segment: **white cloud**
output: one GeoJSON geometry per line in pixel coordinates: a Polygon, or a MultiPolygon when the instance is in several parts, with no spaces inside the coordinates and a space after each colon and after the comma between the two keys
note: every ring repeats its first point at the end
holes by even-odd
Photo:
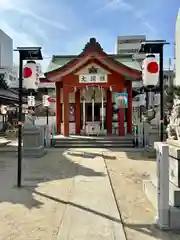
{"type": "MultiPolygon", "coordinates": [[[[18,31],[14,29],[9,25],[5,22],[1,20],[0,23],[1,29],[8,35],[13,39],[13,48],[16,49],[16,48],[21,46],[22,47],[30,46],[31,47],[42,46],[32,37],[33,36],[26,33],[19,30],[20,31],[18,31]]],[[[42,62],[41,60],[40,63],[42,66],[43,70],[46,70],[48,63],[50,60],[49,58],[45,58],[42,62]]],[[[13,56],[13,60],[16,65],[18,65],[19,60],[19,56],[18,52],[14,52],[13,56]]],[[[43,55],[43,57],[47,55],[45,52],[43,55]]]]}
{"type": "Polygon", "coordinates": [[[112,11],[121,10],[119,9],[124,10],[130,10],[132,9],[132,5],[127,2],[128,1],[120,0],[108,0],[100,10],[100,11],[107,10],[114,10],[112,11]]]}
{"type": "Polygon", "coordinates": [[[48,42],[49,38],[47,31],[41,27],[41,25],[34,21],[27,20],[25,19],[22,24],[21,27],[22,31],[31,36],[35,36],[36,39],[39,39],[39,42],[45,41],[48,42]]]}
{"type": "Polygon", "coordinates": [[[13,39],[14,47],[21,46],[36,46],[37,44],[36,40],[33,37],[26,33],[19,30],[19,32],[17,29],[13,29],[8,23],[2,20],[0,20],[0,25],[2,30],[13,39]]]}
{"type": "Polygon", "coordinates": [[[12,4],[10,0],[5,0],[7,1],[1,0],[0,1],[0,9],[7,10],[11,9],[12,8],[12,4]]]}
{"type": "Polygon", "coordinates": [[[147,27],[148,30],[153,33],[156,33],[156,29],[148,22],[147,21],[143,21],[144,26],[147,27]]]}
{"type": "MultiPolygon", "coordinates": [[[[66,26],[56,21],[52,18],[44,18],[43,13],[40,2],[39,2],[38,6],[34,0],[29,1],[19,0],[0,0],[0,11],[1,15],[0,24],[0,28],[8,35],[13,39],[13,45],[14,49],[19,46],[42,46],[49,40],[48,31],[49,27],[51,28],[55,28],[59,30],[67,30],[66,26]],[[32,7],[37,6],[35,9],[36,13],[32,7]],[[19,23],[19,18],[21,20],[19,23]]],[[[48,64],[51,58],[44,57],[46,58],[40,62],[42,66],[43,70],[46,70],[48,64]]],[[[15,64],[18,64],[19,56],[17,52],[14,52],[14,59],[15,64]]],[[[45,11],[49,6],[43,5],[45,11]]],[[[47,56],[48,55],[45,51],[43,55],[47,56]]],[[[53,54],[49,54],[50,57],[53,54]]]]}
{"type": "Polygon", "coordinates": [[[63,24],[59,22],[55,21],[52,19],[45,18],[41,15],[41,11],[40,11],[36,14],[33,9],[31,9],[28,5],[28,1],[26,0],[27,1],[20,0],[15,2],[12,0],[0,0],[0,11],[14,10],[15,11],[19,13],[30,17],[34,19],[35,20],[37,20],[50,26],[61,30],[67,30],[66,26],[63,24]]]}
{"type": "Polygon", "coordinates": [[[142,25],[143,25],[147,28],[148,32],[148,35],[152,35],[156,38],[159,38],[157,34],[156,28],[146,19],[146,13],[142,10],[144,9],[140,9],[126,0],[105,0],[105,4],[104,5],[100,10],[101,11],[107,10],[112,11],[127,11],[131,12],[134,16],[136,18],[140,20],[142,25]]]}

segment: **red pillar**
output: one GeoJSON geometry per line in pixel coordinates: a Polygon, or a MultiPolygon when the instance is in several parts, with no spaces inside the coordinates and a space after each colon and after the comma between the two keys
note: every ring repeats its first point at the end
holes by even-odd
{"type": "Polygon", "coordinates": [[[132,134],[132,81],[128,81],[127,94],[128,92],[128,103],[127,118],[127,132],[128,134],[132,134]]]}
{"type": "Polygon", "coordinates": [[[68,87],[63,87],[63,94],[64,110],[64,136],[69,136],[69,91],[68,87]]]}
{"type": "Polygon", "coordinates": [[[112,134],[112,93],[108,87],[107,91],[107,95],[106,110],[106,120],[107,130],[107,134],[112,134]]]}
{"type": "MultiPolygon", "coordinates": [[[[124,136],[125,134],[124,124],[124,120],[125,114],[124,107],[120,107],[118,113],[118,135],[120,136],[124,136]]],[[[120,89],[120,93],[122,93],[124,91],[124,87],[123,85],[120,89]]]]}
{"type": "Polygon", "coordinates": [[[61,97],[60,93],[61,95],[61,91],[60,84],[58,83],[56,83],[56,130],[57,134],[61,134],[61,111],[62,113],[61,108],[61,97]]]}
{"type": "Polygon", "coordinates": [[[81,128],[81,113],[80,98],[80,89],[77,89],[76,93],[75,91],[75,118],[76,124],[75,122],[76,133],[77,135],[80,134],[81,128]]]}

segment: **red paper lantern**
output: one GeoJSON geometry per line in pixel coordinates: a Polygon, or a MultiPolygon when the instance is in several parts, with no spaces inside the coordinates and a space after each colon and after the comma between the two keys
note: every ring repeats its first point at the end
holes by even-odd
{"type": "Polygon", "coordinates": [[[24,78],[28,78],[32,76],[32,69],[28,67],[25,67],[24,70],[24,78]]]}
{"type": "Polygon", "coordinates": [[[157,62],[153,61],[151,62],[147,65],[147,68],[148,72],[153,73],[157,73],[159,71],[159,67],[157,62]]]}
{"type": "Polygon", "coordinates": [[[156,86],[159,80],[159,64],[154,55],[149,55],[143,60],[142,65],[142,75],[143,85],[146,86],[156,86]]]}

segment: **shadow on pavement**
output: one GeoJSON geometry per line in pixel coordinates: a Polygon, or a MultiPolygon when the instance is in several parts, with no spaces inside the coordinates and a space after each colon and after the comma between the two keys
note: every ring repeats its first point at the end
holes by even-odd
{"type": "Polygon", "coordinates": [[[34,190],[33,192],[31,190],[31,188],[26,187],[26,190],[32,192],[30,193],[34,193],[41,196],[49,199],[59,203],[69,205],[74,207],[91,213],[102,217],[115,222],[120,223],[122,222],[119,219],[115,218],[103,213],[97,211],[86,207],[79,204],[74,203],[70,201],[66,201],[58,198],[53,197],[48,195],[34,190]]]}
{"type": "Polygon", "coordinates": [[[40,201],[36,200],[33,194],[40,184],[62,179],[69,179],[79,175],[85,176],[96,177],[103,177],[104,173],[95,171],[80,164],[80,161],[72,161],[70,156],[66,155],[61,151],[51,152],[45,156],[41,158],[31,159],[23,159],[22,170],[22,188],[16,188],[17,178],[17,157],[12,158],[1,155],[0,160],[0,202],[7,202],[15,204],[21,204],[25,206],[30,209],[33,208],[40,208],[43,203],[40,201]],[[26,186],[31,186],[31,191],[27,191],[26,186]]]}
{"type": "Polygon", "coordinates": [[[110,156],[105,153],[106,152],[100,153],[96,153],[81,151],[75,150],[77,151],[68,151],[68,155],[80,157],[92,159],[98,157],[103,157],[103,158],[111,160],[111,159],[114,160],[116,159],[116,156],[110,156]]]}
{"type": "Polygon", "coordinates": [[[180,238],[180,231],[161,231],[161,230],[157,228],[155,224],[132,224],[124,223],[124,225],[125,227],[139,232],[143,234],[145,234],[149,236],[152,236],[158,239],[165,240],[169,240],[171,238],[172,240],[176,240],[172,237],[178,237],[179,240],[180,238]]]}
{"type": "Polygon", "coordinates": [[[121,158],[121,156],[123,157],[124,152],[127,159],[128,158],[130,159],[128,160],[142,161],[146,161],[155,162],[156,160],[155,158],[146,156],[143,150],[139,151],[139,150],[135,148],[131,149],[116,149],[110,148],[112,149],[108,149],[118,157],[116,158],[121,158]]]}

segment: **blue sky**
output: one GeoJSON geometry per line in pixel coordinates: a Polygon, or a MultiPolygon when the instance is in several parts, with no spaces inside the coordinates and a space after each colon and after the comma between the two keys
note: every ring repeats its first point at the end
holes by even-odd
{"type": "MultiPolygon", "coordinates": [[[[79,54],[90,37],[96,37],[103,47],[106,52],[111,53],[115,53],[115,47],[117,35],[142,34],[146,34],[148,39],[164,39],[172,43],[167,47],[165,47],[165,57],[173,56],[173,49],[175,22],[178,10],[180,6],[180,1],[178,0],[116,0],[39,0],[0,0],[0,28],[13,38],[14,42],[14,47],[21,46],[42,46],[45,59],[42,61],[43,69],[45,69],[53,54],[79,54]]],[[[15,62],[19,57],[15,55],[15,62]]]]}

